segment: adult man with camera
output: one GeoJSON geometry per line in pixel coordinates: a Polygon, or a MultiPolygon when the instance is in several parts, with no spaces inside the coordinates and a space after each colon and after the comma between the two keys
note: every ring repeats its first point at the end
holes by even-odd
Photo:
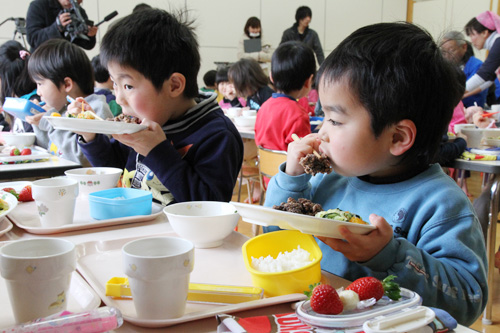
{"type": "Polygon", "coordinates": [[[33,51],[46,40],[54,38],[64,38],[87,50],[92,49],[96,43],[96,36],[98,28],[90,21],[84,9],[80,5],[83,0],[35,0],[30,3],[26,18],[26,31],[27,39],[33,51]]]}

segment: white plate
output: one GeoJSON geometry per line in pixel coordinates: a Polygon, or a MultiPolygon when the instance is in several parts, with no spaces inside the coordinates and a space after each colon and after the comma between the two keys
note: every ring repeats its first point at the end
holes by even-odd
{"type": "Polygon", "coordinates": [[[35,202],[28,202],[20,203],[17,208],[9,213],[8,218],[19,227],[33,234],[51,234],[102,227],[106,227],[123,224],[148,221],[153,219],[162,214],[163,205],[152,203],[152,214],[148,215],[142,215],[119,218],[103,220],[95,220],[90,215],[88,199],[79,197],[77,199],[73,223],[57,227],[46,228],[42,227],[35,202]]]}
{"type": "MultiPolygon", "coordinates": [[[[121,239],[89,242],[77,244],[77,269],[101,298],[106,305],[118,308],[121,312],[125,320],[133,324],[144,327],[165,327],[205,318],[213,317],[217,314],[234,312],[306,299],[304,294],[293,294],[267,298],[236,304],[227,305],[194,303],[188,302],[184,316],[175,319],[151,320],[137,318],[133,300],[129,299],[116,299],[106,296],[105,289],[106,282],[113,277],[126,277],[122,267],[121,249],[124,244],[139,237],[121,239]]],[[[221,247],[206,249],[196,249],[194,269],[190,276],[190,281],[194,283],[200,283],[230,285],[253,286],[250,274],[245,267],[241,247],[248,238],[237,232],[233,232],[225,240],[221,247]]],[[[174,232],[157,236],[165,236],[178,237],[174,232]]]]}
{"type": "Polygon", "coordinates": [[[32,149],[32,154],[28,155],[24,155],[10,156],[10,154],[6,154],[2,153],[0,155],[0,162],[6,163],[7,162],[19,162],[38,161],[49,158],[53,155],[45,151],[43,151],[32,149]]]}
{"type": "Polygon", "coordinates": [[[96,120],[61,117],[46,116],[48,117],[45,117],[54,128],[76,132],[110,134],[129,134],[137,132],[147,128],[146,126],[138,124],[122,122],[96,120]]]}
{"type": "Polygon", "coordinates": [[[17,198],[13,195],[9,193],[0,190],[0,198],[7,202],[9,206],[9,208],[0,212],[0,219],[9,214],[15,209],[18,204],[18,202],[17,198]]]}
{"type": "Polygon", "coordinates": [[[283,229],[297,229],[304,233],[319,236],[343,239],[338,229],[341,226],[345,226],[352,232],[358,234],[367,234],[376,227],[369,225],[365,225],[316,217],[277,210],[267,207],[256,205],[245,204],[237,202],[231,202],[237,209],[243,221],[264,226],[277,226],[283,229]]]}
{"type": "MultiPolygon", "coordinates": [[[[77,272],[73,272],[72,278],[68,294],[68,299],[67,311],[75,313],[93,310],[98,308],[101,304],[101,300],[99,297],[83,279],[77,272]]],[[[6,284],[4,279],[0,275],[0,327],[5,328],[15,325],[15,322],[12,311],[9,298],[6,284]]]]}
{"type": "Polygon", "coordinates": [[[485,138],[484,140],[487,145],[496,147],[500,147],[500,139],[485,138]]]}
{"type": "Polygon", "coordinates": [[[0,219],[0,236],[8,232],[13,228],[13,224],[5,217],[1,218],[0,219]]]}

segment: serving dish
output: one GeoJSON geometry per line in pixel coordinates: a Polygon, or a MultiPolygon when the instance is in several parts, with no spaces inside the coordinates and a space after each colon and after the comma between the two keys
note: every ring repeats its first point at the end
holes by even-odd
{"type": "Polygon", "coordinates": [[[109,121],[94,120],[63,117],[58,117],[48,116],[45,117],[54,128],[76,132],[90,133],[111,134],[129,134],[138,132],[147,128],[145,125],[136,124],[132,123],[109,121]]]}
{"type": "Polygon", "coordinates": [[[376,228],[374,226],[367,224],[366,225],[315,217],[272,209],[272,208],[235,202],[230,202],[237,208],[238,212],[244,221],[263,226],[277,226],[283,229],[297,229],[304,233],[316,236],[320,236],[343,239],[339,231],[339,227],[344,226],[348,228],[351,232],[358,234],[367,234],[376,228]]]}
{"type": "Polygon", "coordinates": [[[0,218],[0,236],[1,236],[8,232],[13,228],[13,224],[5,217],[1,217],[3,218],[0,218]]]}

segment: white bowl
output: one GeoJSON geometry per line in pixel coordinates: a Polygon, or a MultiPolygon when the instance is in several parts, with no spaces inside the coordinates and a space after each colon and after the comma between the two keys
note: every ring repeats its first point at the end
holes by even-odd
{"type": "Polygon", "coordinates": [[[174,231],[181,237],[189,240],[193,242],[197,248],[207,248],[216,247],[222,245],[225,238],[230,235],[237,225],[238,221],[240,217],[235,207],[231,204],[226,202],[206,201],[193,201],[191,202],[184,202],[175,204],[165,207],[163,211],[167,217],[174,231]]]}
{"type": "Polygon", "coordinates": [[[253,117],[257,115],[257,111],[255,110],[243,110],[242,113],[243,116],[248,117],[253,117]]]}
{"type": "Polygon", "coordinates": [[[230,117],[237,118],[235,117],[240,117],[242,113],[242,108],[240,107],[232,107],[228,109],[227,108],[227,113],[230,117]]]}
{"type": "Polygon", "coordinates": [[[18,133],[6,132],[2,132],[1,135],[4,141],[6,146],[14,146],[20,150],[26,147],[30,147],[34,145],[36,137],[35,133],[18,133]]]}
{"type": "Polygon", "coordinates": [[[67,177],[78,181],[80,194],[85,196],[93,192],[104,190],[116,187],[123,170],[118,168],[108,167],[89,167],[87,168],[78,168],[65,171],[67,177]]]}
{"type": "Polygon", "coordinates": [[[244,127],[249,127],[254,128],[255,126],[256,120],[256,116],[249,116],[251,117],[246,116],[242,116],[240,117],[234,118],[234,120],[237,126],[244,127]]]}
{"type": "Polygon", "coordinates": [[[474,128],[475,129],[465,128],[461,129],[461,133],[465,135],[467,138],[467,147],[472,148],[479,148],[481,147],[481,143],[483,136],[484,129],[474,128]]]}

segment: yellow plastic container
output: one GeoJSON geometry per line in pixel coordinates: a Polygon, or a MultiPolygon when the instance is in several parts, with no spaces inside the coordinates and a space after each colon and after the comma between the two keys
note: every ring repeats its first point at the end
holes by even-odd
{"type": "Polygon", "coordinates": [[[263,234],[250,239],[243,245],[242,250],[246,268],[250,272],[254,286],[264,289],[265,296],[270,297],[295,293],[302,293],[309,290],[309,285],[320,282],[321,278],[321,273],[320,262],[322,258],[322,253],[313,236],[294,230],[282,230],[263,234]],[[257,258],[271,256],[275,259],[280,252],[291,251],[298,248],[299,244],[301,249],[308,251],[311,256],[310,258],[313,262],[301,268],[282,272],[271,273],[258,271],[251,266],[252,257],[257,258]]]}

